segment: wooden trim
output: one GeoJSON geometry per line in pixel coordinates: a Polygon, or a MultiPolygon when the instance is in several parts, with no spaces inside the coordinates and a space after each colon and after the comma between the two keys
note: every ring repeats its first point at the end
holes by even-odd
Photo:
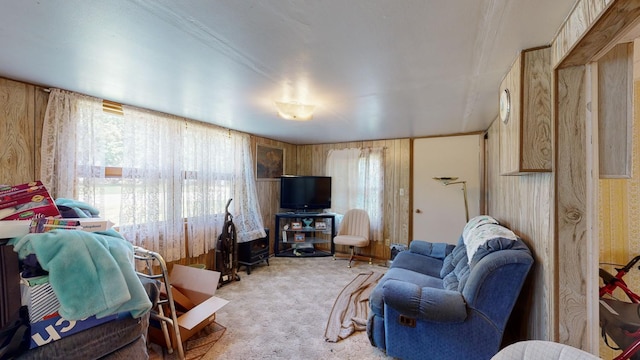
{"type": "Polygon", "coordinates": [[[103,111],[109,113],[120,116],[124,115],[123,111],[122,104],[115,102],[107,100],[103,100],[103,111]]]}
{"type": "Polygon", "coordinates": [[[411,138],[409,142],[409,192],[407,195],[409,197],[408,202],[409,206],[408,207],[409,214],[408,219],[408,230],[407,249],[410,245],[410,244],[414,238],[413,230],[414,230],[413,222],[414,204],[413,197],[415,185],[414,184],[414,144],[415,138],[411,138]]]}
{"type": "Polygon", "coordinates": [[[122,177],[122,172],[123,172],[121,167],[105,167],[105,177],[113,177],[118,178],[122,177]]]}
{"type": "Polygon", "coordinates": [[[600,13],[599,10],[602,5],[602,1],[582,0],[574,9],[560,31],[554,43],[554,53],[556,60],[556,68],[562,68],[583,65],[591,61],[618,41],[611,41],[619,38],[633,26],[640,15],[640,0],[622,0],[610,1],[600,13]]]}

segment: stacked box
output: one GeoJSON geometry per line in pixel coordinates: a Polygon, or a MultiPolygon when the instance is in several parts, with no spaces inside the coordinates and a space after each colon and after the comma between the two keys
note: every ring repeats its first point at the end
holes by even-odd
{"type": "Polygon", "coordinates": [[[48,276],[40,276],[21,280],[21,287],[22,305],[28,308],[30,323],[33,323],[44,320],[49,317],[56,316],[58,310],[60,306],[59,302],[48,280],[48,276]]]}
{"type": "Polygon", "coordinates": [[[49,193],[41,181],[32,182],[13,186],[0,186],[0,220],[26,220],[38,217],[60,217],[59,211],[49,193]]]}
{"type": "Polygon", "coordinates": [[[38,347],[90,328],[116,319],[120,315],[116,314],[110,315],[99,319],[94,316],[79,320],[68,320],[59,316],[58,312],[60,305],[58,300],[48,280],[48,275],[21,280],[22,304],[28,307],[30,326],[30,348],[38,347]]]}

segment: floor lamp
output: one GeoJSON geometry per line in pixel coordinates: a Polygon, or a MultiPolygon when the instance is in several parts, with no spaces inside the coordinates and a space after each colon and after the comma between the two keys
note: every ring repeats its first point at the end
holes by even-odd
{"type": "Polygon", "coordinates": [[[457,184],[462,184],[462,188],[463,192],[465,209],[466,220],[468,223],[469,219],[469,214],[468,207],[467,194],[466,181],[455,181],[459,178],[457,177],[434,177],[433,179],[441,183],[445,186],[457,184]]]}

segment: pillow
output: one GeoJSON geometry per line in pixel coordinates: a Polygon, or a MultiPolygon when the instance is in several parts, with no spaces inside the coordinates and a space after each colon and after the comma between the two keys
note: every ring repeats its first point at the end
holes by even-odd
{"type": "MultiPolygon", "coordinates": [[[[510,230],[500,225],[491,223],[478,226],[470,231],[464,241],[465,242],[468,261],[470,263],[479,247],[494,239],[500,239],[500,242],[507,241],[514,241],[518,240],[518,236],[510,230]]],[[[504,245],[500,246],[504,248],[504,245]]]]}

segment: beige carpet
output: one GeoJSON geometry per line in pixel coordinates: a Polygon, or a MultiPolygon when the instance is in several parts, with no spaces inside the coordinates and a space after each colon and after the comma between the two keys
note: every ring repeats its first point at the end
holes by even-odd
{"type": "Polygon", "coordinates": [[[341,293],[359,274],[365,272],[384,273],[386,268],[376,265],[369,265],[365,262],[358,262],[351,268],[347,268],[347,262],[330,258],[283,258],[277,257],[269,259],[270,265],[256,265],[249,276],[243,269],[239,273],[242,280],[225,285],[215,294],[231,302],[217,313],[216,322],[227,328],[224,334],[202,359],[206,360],[217,359],[355,359],[391,359],[378,349],[371,346],[365,332],[359,331],[343,340],[334,343],[325,341],[324,333],[334,304],[341,293]]]}

